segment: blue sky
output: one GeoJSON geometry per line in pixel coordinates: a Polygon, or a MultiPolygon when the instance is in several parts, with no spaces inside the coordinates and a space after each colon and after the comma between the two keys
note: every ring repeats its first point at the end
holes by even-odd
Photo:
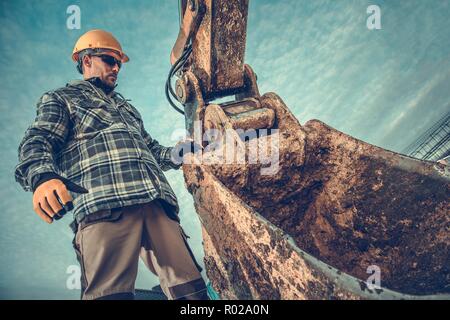
{"type": "MultiPolygon", "coordinates": [[[[278,93],[302,124],[311,119],[319,119],[341,131],[373,144],[398,152],[450,109],[449,93],[450,85],[450,0],[399,0],[391,1],[371,0],[290,0],[276,1],[250,0],[246,60],[258,75],[258,83],[262,93],[272,91],[278,93]],[[373,4],[380,5],[382,29],[369,31],[366,26],[366,8],[373,4]]],[[[17,161],[17,147],[26,129],[34,119],[36,102],[43,92],[65,85],[69,81],[80,77],[70,58],[73,45],[79,36],[90,29],[99,28],[112,32],[121,42],[124,49],[131,59],[121,70],[117,90],[130,99],[142,114],[147,131],[162,144],[171,145],[172,130],[184,127],[184,119],[169,107],[164,95],[164,84],[169,68],[169,54],[178,32],[177,0],[129,0],[89,1],[1,0],[0,5],[0,67],[2,78],[0,89],[0,120],[2,152],[0,156],[0,192],[3,208],[0,218],[0,298],[78,298],[78,291],[66,290],[66,267],[77,264],[71,245],[72,234],[68,227],[69,217],[51,225],[44,224],[32,210],[31,193],[25,193],[14,180],[13,171],[17,161]],[[66,28],[67,6],[77,4],[81,10],[81,30],[70,30],[66,28]]],[[[191,236],[191,243],[198,258],[202,260],[201,231],[190,194],[185,190],[182,171],[170,171],[167,175],[179,199],[183,225],[191,236]]],[[[137,288],[149,288],[157,284],[157,279],[142,267],[136,284],[137,288]]]]}

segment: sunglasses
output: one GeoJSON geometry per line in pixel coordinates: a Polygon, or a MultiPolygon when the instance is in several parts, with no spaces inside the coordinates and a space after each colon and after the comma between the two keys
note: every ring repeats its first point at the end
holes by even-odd
{"type": "Polygon", "coordinates": [[[97,55],[92,55],[101,58],[102,61],[112,67],[113,67],[117,64],[120,70],[122,63],[120,60],[118,60],[112,56],[108,55],[101,54],[97,55]]]}

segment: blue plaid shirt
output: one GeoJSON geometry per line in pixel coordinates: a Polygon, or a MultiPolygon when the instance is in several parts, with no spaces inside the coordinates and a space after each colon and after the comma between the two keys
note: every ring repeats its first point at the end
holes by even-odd
{"type": "Polygon", "coordinates": [[[15,178],[26,191],[32,191],[33,181],[40,174],[55,173],[87,189],[89,193],[81,194],[69,191],[74,199],[74,218],[79,224],[87,216],[101,210],[109,209],[161,199],[173,209],[175,216],[179,211],[177,199],[162,171],[172,168],[177,169],[182,165],[173,163],[171,159],[171,147],[164,147],[151,137],[144,128],[142,119],[137,109],[119,94],[113,91],[108,95],[88,81],[80,80],[71,82],[64,87],[45,93],[37,103],[37,115],[33,124],[27,129],[19,147],[19,161],[15,171],[15,178]]]}

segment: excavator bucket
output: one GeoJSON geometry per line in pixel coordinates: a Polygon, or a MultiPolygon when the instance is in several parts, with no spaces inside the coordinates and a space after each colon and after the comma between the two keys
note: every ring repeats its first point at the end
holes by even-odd
{"type": "Polygon", "coordinates": [[[450,298],[450,167],[443,164],[416,159],[371,145],[332,128],[317,120],[311,120],[302,126],[279,97],[273,93],[259,94],[255,75],[249,66],[243,63],[248,0],[229,1],[221,0],[183,1],[184,18],[176,44],[172,52],[173,74],[179,72],[175,97],[183,104],[187,131],[206,148],[204,154],[189,155],[183,167],[186,184],[194,199],[196,210],[202,223],[207,276],[222,299],[419,299],[450,298]],[[211,102],[216,98],[234,94],[234,100],[219,104],[211,102]],[[205,142],[203,132],[221,133],[205,142]]]}
{"type": "MultiPolygon", "coordinates": [[[[381,299],[450,298],[449,244],[450,210],[450,172],[448,166],[412,158],[371,145],[340,132],[317,120],[311,120],[302,127],[279,97],[271,92],[261,98],[262,105],[275,111],[279,136],[279,170],[273,175],[263,175],[261,170],[268,164],[229,164],[225,165],[185,164],[183,168],[187,187],[194,197],[195,207],[202,223],[207,275],[222,298],[239,299],[381,299]],[[381,283],[378,287],[367,285],[370,271],[379,271],[381,283]]],[[[258,145],[271,145],[262,141],[274,138],[266,136],[258,138],[258,145]]],[[[246,141],[247,151],[252,142],[246,141]]]]}

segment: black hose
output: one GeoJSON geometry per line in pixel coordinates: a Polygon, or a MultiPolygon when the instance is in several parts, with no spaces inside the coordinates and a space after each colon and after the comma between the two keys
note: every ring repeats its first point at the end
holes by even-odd
{"type": "Polygon", "coordinates": [[[174,75],[181,69],[188,59],[192,51],[192,47],[193,46],[189,45],[185,47],[181,56],[174,64],[171,68],[169,72],[165,87],[165,91],[166,97],[170,105],[178,112],[184,115],[184,111],[177,106],[172,99],[171,96],[178,100],[177,96],[172,87],[171,82],[174,75]]]}

